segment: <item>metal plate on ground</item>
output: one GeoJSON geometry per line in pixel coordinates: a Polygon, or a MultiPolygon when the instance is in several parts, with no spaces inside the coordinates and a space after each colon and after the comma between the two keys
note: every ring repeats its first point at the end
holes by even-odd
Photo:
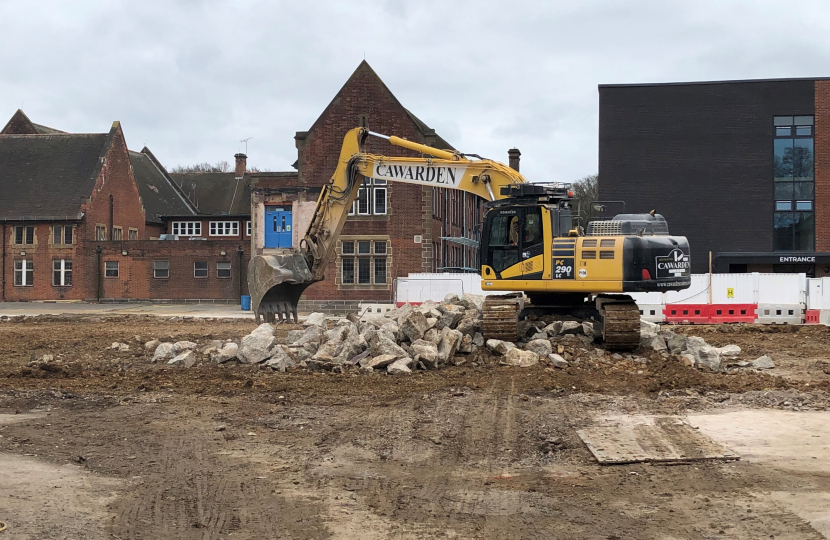
{"type": "Polygon", "coordinates": [[[577,433],[600,464],[619,464],[643,462],[678,462],[723,459],[739,459],[738,455],[695,429],[679,417],[673,416],[664,416],[658,417],[638,415],[633,415],[605,419],[599,425],[578,430],[577,433]]]}

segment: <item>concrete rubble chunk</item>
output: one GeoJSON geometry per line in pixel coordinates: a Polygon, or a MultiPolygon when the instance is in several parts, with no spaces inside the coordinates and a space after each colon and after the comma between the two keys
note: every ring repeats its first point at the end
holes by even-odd
{"type": "Polygon", "coordinates": [[[224,342],[220,340],[212,340],[207,344],[205,345],[199,350],[200,354],[209,355],[216,351],[224,346],[224,342]]]}
{"type": "Polygon", "coordinates": [[[269,352],[273,355],[265,362],[265,366],[270,367],[281,372],[285,372],[289,368],[294,366],[296,362],[289,348],[284,345],[277,345],[269,352]]]}
{"type": "Polygon", "coordinates": [[[650,348],[658,352],[667,350],[667,345],[665,340],[662,336],[654,335],[645,343],[645,346],[650,348]]]}
{"type": "Polygon", "coordinates": [[[487,347],[494,352],[504,355],[510,350],[515,348],[517,346],[513,343],[495,339],[488,339],[486,342],[487,347]]]}
{"type": "Polygon", "coordinates": [[[366,313],[361,319],[362,321],[370,324],[378,328],[382,327],[385,324],[393,320],[382,315],[373,313],[366,313]]]}
{"type": "Polygon", "coordinates": [[[176,355],[176,351],[173,343],[160,343],[155,349],[152,361],[153,363],[157,362],[161,360],[166,360],[172,358],[176,355]]]}
{"type": "Polygon", "coordinates": [[[156,339],[154,339],[145,343],[144,346],[145,350],[150,351],[154,351],[160,343],[160,341],[156,339]]]}
{"type": "Polygon", "coordinates": [[[537,339],[529,342],[524,347],[526,351],[531,351],[535,353],[540,356],[546,356],[552,353],[552,346],[549,340],[545,339],[537,339]]]}
{"type": "Polygon", "coordinates": [[[252,334],[257,333],[255,334],[260,334],[274,336],[274,327],[269,323],[261,323],[257,328],[252,331],[252,334]]]}
{"type": "Polygon", "coordinates": [[[454,356],[463,338],[462,332],[445,327],[442,331],[440,340],[437,346],[438,354],[438,360],[441,365],[447,364],[454,356]]]}
{"type": "Polygon", "coordinates": [[[367,367],[373,369],[378,368],[382,368],[387,366],[399,358],[394,355],[381,355],[379,356],[369,356],[361,360],[360,361],[360,367],[367,367]]]}
{"type": "Polygon", "coordinates": [[[275,340],[273,327],[269,323],[264,323],[258,327],[250,334],[242,338],[237,357],[241,362],[251,364],[257,364],[264,361],[270,357],[269,351],[274,344],[275,340]]]}
{"type": "Polygon", "coordinates": [[[686,344],[687,336],[682,334],[677,334],[673,332],[667,332],[667,337],[665,337],[668,351],[672,354],[676,355],[681,353],[684,349],[686,344]]]}
{"type": "Polygon", "coordinates": [[[192,367],[196,363],[197,359],[196,353],[192,350],[187,350],[179,354],[172,359],[168,361],[168,365],[175,366],[182,366],[188,368],[192,367]]]}
{"type": "Polygon", "coordinates": [[[304,330],[300,331],[295,331],[289,332],[289,335],[286,339],[286,343],[296,346],[303,346],[312,343],[315,349],[323,339],[324,332],[322,328],[316,325],[314,326],[310,326],[304,330]],[[293,336],[293,332],[299,332],[299,335],[295,334],[293,336]]]}
{"type": "Polygon", "coordinates": [[[464,293],[462,296],[462,300],[466,301],[471,307],[475,307],[480,313],[483,309],[483,305],[486,297],[483,295],[472,294],[468,293],[464,293]]]}
{"type": "Polygon", "coordinates": [[[657,335],[660,330],[660,325],[641,319],[640,322],[640,327],[641,339],[645,340],[657,335]]]}
{"type": "Polygon", "coordinates": [[[327,323],[326,322],[326,314],[318,312],[313,312],[302,322],[303,326],[317,326],[325,328],[327,323]]]}
{"type": "Polygon", "coordinates": [[[399,325],[393,321],[389,321],[381,327],[379,329],[380,332],[384,332],[393,338],[396,342],[400,342],[408,339],[404,333],[401,330],[399,325]]]}
{"type": "Polygon", "coordinates": [[[578,322],[574,321],[563,321],[559,334],[561,335],[582,333],[583,329],[582,324],[578,322]]]}
{"type": "Polygon", "coordinates": [[[473,337],[472,340],[472,344],[476,346],[484,346],[485,342],[483,336],[480,332],[476,332],[473,337]]]}
{"type": "Polygon", "coordinates": [[[554,353],[550,353],[552,354],[547,355],[549,360],[553,367],[563,369],[569,366],[567,361],[558,354],[554,353]]]}
{"type": "Polygon", "coordinates": [[[454,305],[441,305],[438,310],[442,313],[437,325],[440,329],[446,327],[454,330],[465,314],[466,310],[462,306],[454,305]]]}
{"type": "Polygon", "coordinates": [[[543,330],[531,335],[530,337],[530,341],[539,340],[548,340],[549,336],[547,332],[543,330]]]}
{"type": "Polygon", "coordinates": [[[560,335],[563,325],[563,321],[555,321],[544,328],[544,331],[550,336],[555,336],[560,335]]]}
{"type": "Polygon", "coordinates": [[[756,369],[774,369],[775,365],[771,358],[765,355],[758,358],[751,363],[752,367],[756,369]]]}
{"type": "Polygon", "coordinates": [[[368,345],[364,336],[360,334],[356,326],[349,321],[343,320],[334,327],[328,330],[324,333],[323,342],[312,357],[315,360],[324,360],[337,364],[341,364],[366,350],[368,345]]]}
{"type": "Polygon", "coordinates": [[[292,344],[298,341],[304,334],[306,330],[290,330],[287,334],[285,339],[286,343],[292,344]]]}
{"type": "Polygon", "coordinates": [[[399,374],[407,374],[412,372],[409,366],[412,361],[410,358],[401,358],[387,366],[387,372],[392,375],[399,374]]]}
{"type": "Polygon", "coordinates": [[[190,341],[179,341],[173,344],[176,352],[179,353],[188,350],[192,350],[199,346],[195,343],[190,341]]]}
{"type": "Polygon", "coordinates": [[[725,346],[721,348],[716,348],[717,352],[723,357],[736,357],[741,354],[741,350],[740,346],[731,344],[725,346]]]}
{"type": "Polygon", "coordinates": [[[500,362],[503,365],[519,367],[530,367],[539,363],[539,355],[533,351],[529,351],[513,348],[508,351],[500,362]]]}
{"type": "Polygon", "coordinates": [[[440,303],[445,304],[453,304],[458,302],[459,298],[457,294],[453,293],[448,293],[444,298],[442,302],[440,303]]]}
{"type": "Polygon", "coordinates": [[[402,320],[400,326],[400,331],[407,337],[410,342],[414,342],[423,338],[424,334],[430,327],[424,314],[418,310],[412,310],[407,317],[402,320]]]}
{"type": "Polygon", "coordinates": [[[431,300],[426,300],[416,307],[420,311],[426,316],[429,317],[430,312],[435,309],[436,309],[439,304],[431,300]]]}
{"type": "Polygon", "coordinates": [[[480,331],[482,326],[481,314],[475,309],[467,309],[464,314],[463,318],[458,322],[456,329],[460,331],[463,334],[473,336],[475,333],[480,331]]]}
{"type": "Polygon", "coordinates": [[[221,364],[229,361],[237,359],[238,350],[239,348],[236,343],[230,342],[232,343],[226,343],[219,349],[210,355],[210,358],[213,363],[221,364]]]}
{"type": "Polygon", "coordinates": [[[408,357],[407,352],[390,337],[386,334],[382,332],[374,334],[368,344],[371,352],[370,354],[373,356],[392,355],[398,358],[404,357],[408,357]]]}
{"type": "Polygon", "coordinates": [[[438,367],[438,362],[439,354],[438,347],[434,343],[424,340],[418,340],[412,343],[411,348],[414,362],[422,362],[429,370],[438,367]]]}
{"type": "Polygon", "coordinates": [[[474,340],[470,334],[463,334],[463,337],[460,344],[459,344],[457,352],[465,354],[468,354],[472,352],[473,348],[472,340],[474,340]]]}
{"type": "Polygon", "coordinates": [[[121,342],[113,342],[111,346],[110,345],[110,349],[116,350],[120,352],[125,352],[129,351],[130,348],[128,344],[121,342]]]}
{"type": "Polygon", "coordinates": [[[713,371],[719,371],[721,368],[721,358],[717,351],[711,346],[707,344],[703,338],[693,336],[686,339],[686,347],[683,352],[692,356],[696,367],[706,366],[713,371]]]}
{"type": "Polygon", "coordinates": [[[426,318],[426,319],[429,330],[430,329],[434,328],[437,324],[438,322],[438,318],[432,317],[431,317],[426,318]]]}
{"type": "Polygon", "coordinates": [[[595,332],[594,325],[593,321],[583,321],[582,328],[584,335],[591,337],[595,337],[595,332]]]}
{"type": "Polygon", "coordinates": [[[423,339],[437,345],[441,338],[441,334],[439,330],[435,328],[430,328],[424,335],[423,339]]]}

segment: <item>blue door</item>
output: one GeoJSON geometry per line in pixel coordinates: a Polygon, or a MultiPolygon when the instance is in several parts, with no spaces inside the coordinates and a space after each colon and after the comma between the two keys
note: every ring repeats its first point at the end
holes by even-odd
{"type": "Polygon", "coordinates": [[[265,214],[265,248],[292,248],[292,210],[281,207],[266,207],[265,214]]]}

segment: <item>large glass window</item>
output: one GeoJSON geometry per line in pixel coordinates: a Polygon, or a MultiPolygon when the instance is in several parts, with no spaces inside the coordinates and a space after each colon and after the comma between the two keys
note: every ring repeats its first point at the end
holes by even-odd
{"type": "Polygon", "coordinates": [[[57,260],[53,260],[53,286],[72,286],[72,261],[68,259],[63,259],[57,260]]]}
{"type": "Polygon", "coordinates": [[[14,260],[14,286],[33,286],[33,260],[14,260]]]}
{"type": "Polygon", "coordinates": [[[773,149],[775,213],[774,222],[773,249],[777,251],[799,250],[810,251],[814,249],[815,226],[814,221],[814,145],[813,116],[778,116],[773,119],[775,135],[773,149]]]}

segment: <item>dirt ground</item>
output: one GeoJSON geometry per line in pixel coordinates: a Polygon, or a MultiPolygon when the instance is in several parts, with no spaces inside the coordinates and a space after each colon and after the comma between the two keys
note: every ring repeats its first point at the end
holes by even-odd
{"type": "Polygon", "coordinates": [[[0,319],[0,519],[9,526],[0,539],[84,538],[95,539],[341,538],[624,539],[821,539],[829,536],[821,501],[830,501],[830,329],[823,327],[683,327],[715,345],[740,344],[748,361],[768,353],[778,366],[767,372],[705,373],[652,353],[646,363],[596,361],[587,345],[583,360],[567,369],[501,367],[485,356],[470,358],[461,366],[395,377],[383,374],[278,372],[251,367],[202,364],[189,369],[153,364],[141,345],[148,339],[206,341],[241,337],[255,327],[249,320],[166,319],[149,316],[47,316],[0,319]],[[599,466],[575,432],[610,414],[674,414],[693,419],[747,458],[735,461],[599,466]],[[799,425],[800,417],[806,422],[783,440],[813,440],[808,459],[783,462],[775,452],[750,450],[767,447],[767,431],[799,425]],[[755,426],[751,441],[723,426],[755,426]],[[127,353],[106,349],[115,340],[131,345],[127,353]],[[794,415],[782,419],[743,413],[794,415]],[[38,360],[44,354],[54,355],[52,363],[38,360]]]}

